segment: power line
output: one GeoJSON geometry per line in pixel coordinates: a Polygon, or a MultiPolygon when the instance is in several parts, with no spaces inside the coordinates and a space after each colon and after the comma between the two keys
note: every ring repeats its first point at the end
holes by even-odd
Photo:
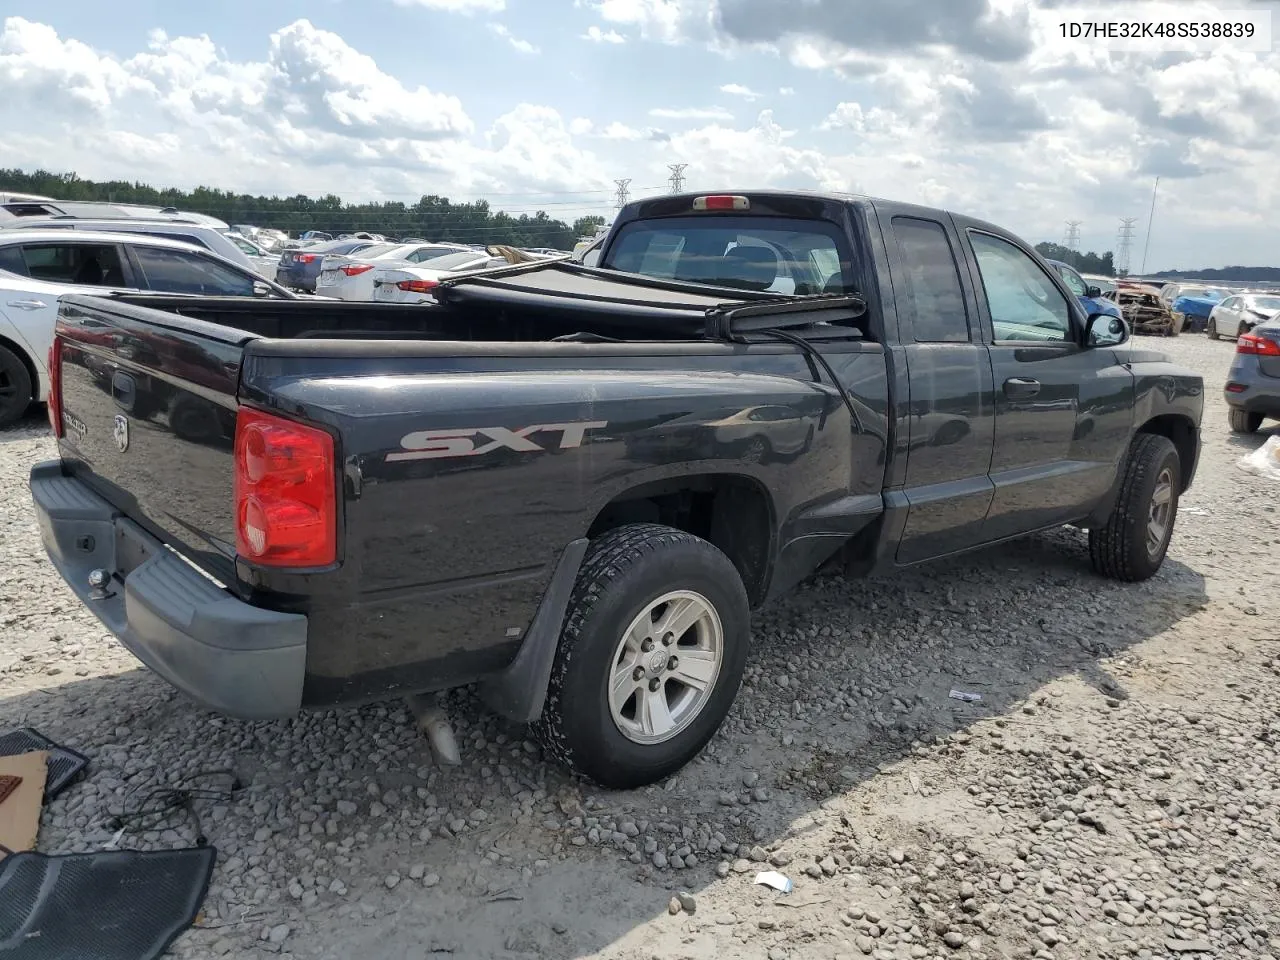
{"type": "Polygon", "coordinates": [[[615,195],[615,207],[620,210],[629,202],[629,196],[628,187],[631,182],[630,178],[618,179],[614,181],[617,188],[615,195]]]}
{"type": "Polygon", "coordinates": [[[684,174],[684,170],[688,167],[688,163],[676,163],[667,165],[671,173],[669,180],[671,194],[678,194],[682,192],[685,179],[684,174]]]}
{"type": "Polygon", "coordinates": [[[1135,226],[1139,218],[1135,217],[1120,218],[1120,228],[1118,233],[1117,254],[1115,266],[1118,274],[1128,274],[1130,269],[1132,245],[1135,235],[1135,226]]]}
{"type": "Polygon", "coordinates": [[[1066,221],[1067,229],[1065,237],[1064,244],[1068,249],[1074,252],[1078,252],[1080,241],[1080,228],[1083,221],[1075,220],[1066,221]]]}

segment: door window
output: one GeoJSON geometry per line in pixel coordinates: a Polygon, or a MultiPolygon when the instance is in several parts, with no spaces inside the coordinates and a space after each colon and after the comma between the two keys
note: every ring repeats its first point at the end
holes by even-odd
{"type": "Polygon", "coordinates": [[[1071,306],[1048,276],[1032,258],[1012,243],[987,234],[971,232],[970,238],[978,265],[997,341],[1065,342],[1071,339],[1071,306]]]}
{"type": "Polygon", "coordinates": [[[904,265],[908,289],[915,306],[914,334],[916,342],[967,342],[970,338],[964,298],[954,257],[945,231],[941,224],[923,219],[894,217],[893,230],[904,265]]]}
{"type": "Polygon", "coordinates": [[[22,251],[27,273],[33,279],[79,285],[123,287],[126,282],[118,248],[111,244],[63,242],[22,244],[22,251]]]}
{"type": "Polygon", "coordinates": [[[145,285],[152,291],[219,296],[253,296],[255,281],[253,276],[192,252],[157,247],[137,246],[132,249],[142,271],[145,285]]]}

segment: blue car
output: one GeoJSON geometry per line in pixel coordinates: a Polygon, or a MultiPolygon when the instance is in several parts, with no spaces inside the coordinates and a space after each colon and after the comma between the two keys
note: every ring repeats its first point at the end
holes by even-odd
{"type": "Polygon", "coordinates": [[[380,244],[370,240],[340,240],[321,243],[301,248],[291,248],[283,250],[278,264],[276,279],[279,284],[286,287],[314,293],[324,257],[328,255],[345,256],[380,244]]]}
{"type": "Polygon", "coordinates": [[[1099,287],[1087,284],[1080,274],[1066,263],[1055,260],[1046,260],[1057,271],[1070,290],[1078,299],[1084,308],[1087,315],[1100,314],[1123,318],[1121,310],[1115,302],[1102,296],[1102,292],[1099,287]]]}

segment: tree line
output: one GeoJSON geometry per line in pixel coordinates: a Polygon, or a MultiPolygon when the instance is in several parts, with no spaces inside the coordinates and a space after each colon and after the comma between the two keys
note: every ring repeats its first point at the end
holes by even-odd
{"type": "Polygon", "coordinates": [[[1108,277],[1116,276],[1113,253],[1109,250],[1100,255],[1093,252],[1082,253],[1060,244],[1049,242],[1042,242],[1035,245],[1035,249],[1046,259],[1056,260],[1066,263],[1082,274],[1093,274],[1108,277]]]}
{"type": "Polygon", "coordinates": [[[331,193],[317,199],[301,194],[287,197],[240,194],[202,186],[188,192],[174,188],[159,189],[139,182],[86,180],[73,173],[0,169],[0,190],[37,194],[61,200],[126,203],[175,207],[179,210],[212,216],[231,224],[245,224],[282,230],[295,237],[311,229],[336,235],[364,231],[398,238],[407,237],[475,244],[507,244],[519,247],[545,247],[570,251],[578,237],[590,236],[603,218],[583,217],[572,225],[550,217],[545,211],[515,216],[492,209],[486,200],[458,204],[438,195],[424,195],[416,203],[397,202],[346,203],[331,193]]]}

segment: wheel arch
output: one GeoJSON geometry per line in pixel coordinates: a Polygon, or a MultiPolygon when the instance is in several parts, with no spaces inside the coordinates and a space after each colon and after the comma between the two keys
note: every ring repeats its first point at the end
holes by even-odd
{"type": "Polygon", "coordinates": [[[628,523],[653,522],[691,533],[706,540],[725,553],[738,571],[753,606],[760,605],[766,596],[773,566],[776,538],[776,512],[772,497],[761,481],[747,474],[728,472],[710,472],[648,481],[619,492],[600,508],[589,527],[586,537],[593,539],[610,530],[628,523]]]}
{"type": "Polygon", "coordinates": [[[1172,442],[1178,453],[1181,477],[1181,492],[1185,492],[1190,487],[1195,471],[1198,452],[1198,429],[1193,419],[1185,414],[1177,413],[1168,413],[1153,416],[1140,426],[1137,432],[1164,436],[1172,442]]]}

